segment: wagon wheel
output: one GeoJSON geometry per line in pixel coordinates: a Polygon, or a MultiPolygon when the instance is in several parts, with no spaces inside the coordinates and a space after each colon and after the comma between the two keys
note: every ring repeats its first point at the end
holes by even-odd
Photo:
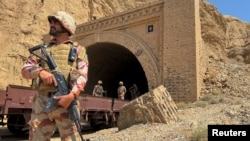
{"type": "Polygon", "coordinates": [[[111,121],[110,123],[110,127],[113,128],[113,127],[117,127],[117,121],[111,121]]]}
{"type": "Polygon", "coordinates": [[[94,131],[95,130],[96,131],[101,130],[107,128],[107,125],[104,119],[103,120],[99,120],[93,119],[91,117],[90,124],[94,131]]]}
{"type": "Polygon", "coordinates": [[[9,131],[16,135],[24,135],[29,131],[27,130],[23,130],[25,126],[25,120],[23,115],[9,115],[8,118],[7,123],[7,127],[9,131]]]}
{"type": "Polygon", "coordinates": [[[90,122],[90,124],[93,129],[93,130],[97,131],[100,130],[100,127],[98,123],[98,120],[95,120],[91,119],[90,122]]]}
{"type": "Polygon", "coordinates": [[[109,124],[110,124],[111,127],[117,127],[117,122],[119,115],[120,114],[116,112],[112,112],[114,113],[112,114],[110,119],[111,119],[109,124]]]}

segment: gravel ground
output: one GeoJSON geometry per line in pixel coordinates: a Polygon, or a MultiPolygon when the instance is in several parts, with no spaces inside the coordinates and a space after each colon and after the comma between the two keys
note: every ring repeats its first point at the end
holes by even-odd
{"type": "MultiPolygon", "coordinates": [[[[249,102],[250,98],[244,97],[230,97],[223,95],[222,96],[210,98],[205,101],[197,101],[193,103],[185,105],[177,103],[179,121],[172,124],[152,123],[134,125],[126,129],[118,131],[118,128],[113,128],[105,129],[90,133],[84,133],[83,136],[86,140],[86,138],[91,140],[89,141],[207,141],[207,125],[212,124],[246,124],[250,125],[250,104],[249,102]]],[[[58,134],[51,139],[51,141],[60,141],[58,134]]],[[[6,141],[17,140],[17,138],[13,137],[12,138],[8,137],[8,139],[0,139],[1,140],[6,141]]],[[[8,136],[7,128],[2,128],[5,129],[0,131],[2,135],[4,130],[8,136]]],[[[18,139],[18,141],[26,141],[26,139],[18,139]]]]}
{"type": "Polygon", "coordinates": [[[157,123],[154,123],[150,124],[143,124],[135,125],[129,128],[125,129],[121,131],[118,131],[118,128],[113,128],[102,130],[92,134],[85,135],[84,138],[86,138],[90,139],[90,141],[135,141],[159,141],[174,140],[185,141],[187,140],[185,136],[178,133],[171,129],[169,125],[157,123]]]}
{"type": "MultiPolygon", "coordinates": [[[[222,98],[220,97],[216,103],[208,105],[209,101],[198,101],[189,105],[190,107],[183,108],[179,108],[178,112],[179,120],[178,122],[169,125],[160,123],[151,123],[134,125],[129,128],[119,131],[118,128],[113,128],[105,129],[89,134],[85,134],[83,135],[86,140],[87,137],[91,141],[167,141],[196,141],[207,140],[207,125],[212,124],[250,124],[250,106],[249,99],[236,97],[226,98],[227,97],[222,98]]],[[[57,141],[56,139],[51,141],[57,141]]]]}

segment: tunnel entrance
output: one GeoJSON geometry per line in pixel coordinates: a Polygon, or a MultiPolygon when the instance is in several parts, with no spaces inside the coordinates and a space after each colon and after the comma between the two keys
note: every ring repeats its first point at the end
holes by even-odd
{"type": "Polygon", "coordinates": [[[131,100],[131,96],[129,90],[130,87],[135,83],[138,87],[140,91],[140,95],[144,94],[144,93],[148,92],[148,85],[146,76],[144,71],[140,63],[136,57],[126,48],[120,45],[112,43],[97,43],[87,47],[87,52],[89,60],[89,66],[88,81],[85,88],[84,93],[91,94],[95,85],[96,85],[98,80],[102,80],[104,90],[107,91],[106,96],[111,97],[117,98],[117,89],[119,85],[119,81],[123,81],[128,91],[125,97],[125,99],[131,100]]]}

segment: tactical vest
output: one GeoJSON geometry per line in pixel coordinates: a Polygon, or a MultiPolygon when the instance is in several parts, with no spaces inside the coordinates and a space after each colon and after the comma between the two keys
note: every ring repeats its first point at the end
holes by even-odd
{"type": "Polygon", "coordinates": [[[96,91],[94,91],[98,94],[102,94],[103,92],[103,87],[99,85],[96,85],[96,91]]]}
{"type": "MultiPolygon", "coordinates": [[[[51,45],[49,45],[46,49],[47,53],[53,58],[57,66],[56,69],[56,71],[60,72],[65,78],[66,81],[68,82],[70,78],[68,77],[71,75],[69,75],[72,70],[76,68],[76,61],[72,62],[68,61],[68,58],[71,47],[75,47],[70,43],[67,44],[51,45]]],[[[52,92],[56,91],[56,88],[53,86],[55,85],[46,85],[40,81],[39,80],[38,89],[38,90],[52,92]]],[[[47,63],[43,60],[41,60],[41,67],[45,69],[46,71],[51,72],[47,63]]]]}
{"type": "Polygon", "coordinates": [[[126,93],[126,89],[125,86],[122,86],[118,87],[118,94],[126,93]]]}

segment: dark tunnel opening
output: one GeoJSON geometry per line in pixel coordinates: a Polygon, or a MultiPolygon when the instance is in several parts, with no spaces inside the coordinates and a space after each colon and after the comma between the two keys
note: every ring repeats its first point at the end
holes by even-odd
{"type": "Polygon", "coordinates": [[[124,99],[131,100],[131,95],[128,89],[135,83],[138,87],[141,95],[148,92],[148,85],[146,76],[144,71],[140,63],[134,55],[126,48],[120,45],[112,43],[97,43],[87,47],[87,52],[89,60],[89,67],[88,80],[84,92],[86,94],[92,94],[93,89],[96,84],[98,80],[102,80],[103,84],[103,87],[106,92],[106,97],[111,97],[118,98],[117,89],[119,85],[119,81],[123,81],[127,89],[127,93],[124,99]]]}

